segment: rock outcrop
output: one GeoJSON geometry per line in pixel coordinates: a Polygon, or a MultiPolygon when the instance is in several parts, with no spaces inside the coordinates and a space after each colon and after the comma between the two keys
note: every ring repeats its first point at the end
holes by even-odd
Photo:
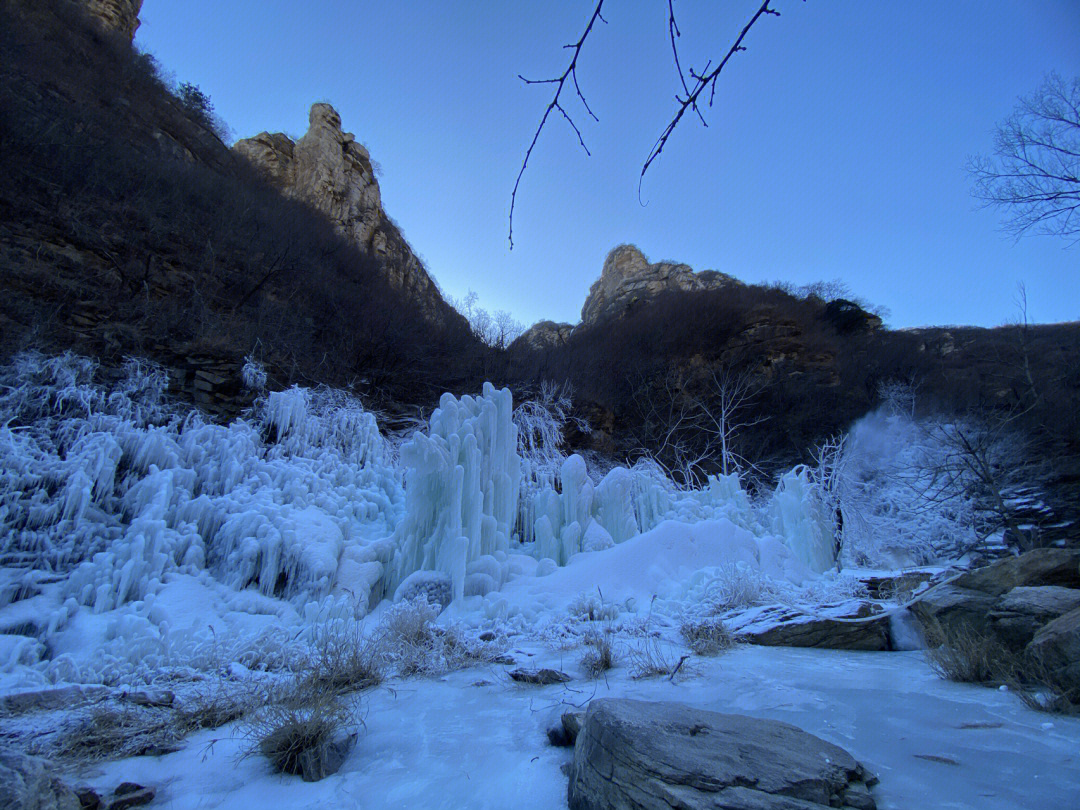
{"type": "Polygon", "coordinates": [[[523,344],[531,350],[541,350],[565,345],[574,329],[572,324],[545,320],[537,322],[520,335],[514,342],[518,344],[523,344]]]}
{"type": "Polygon", "coordinates": [[[591,287],[581,312],[582,323],[588,325],[624,314],[640,302],[664,292],[709,290],[742,284],[738,280],[721,272],[708,270],[695,273],[688,265],[663,262],[651,264],[637,247],[632,245],[621,245],[612,250],[605,260],[600,278],[591,287]]]}
{"type": "Polygon", "coordinates": [[[1012,653],[1034,652],[1035,641],[1046,628],[1065,616],[1080,611],[1080,549],[1041,548],[1016,557],[1004,558],[984,567],[967,572],[930,588],[918,595],[908,607],[932,637],[944,630],[961,631],[991,636],[1012,653]]]}
{"type": "Polygon", "coordinates": [[[139,15],[144,0],[87,0],[87,8],[92,15],[100,20],[107,29],[115,31],[126,37],[129,41],[134,39],[135,33],[140,24],[139,15]]]}
{"type": "Polygon", "coordinates": [[[736,640],[764,646],[779,646],[872,651],[887,651],[892,649],[890,616],[877,604],[856,600],[843,604],[823,608],[811,615],[787,606],[773,606],[751,609],[724,623],[736,640]]]}
{"type": "Polygon", "coordinates": [[[666,810],[677,807],[686,810],[810,810],[829,807],[868,810],[877,806],[868,788],[877,782],[847,751],[787,723],[695,709],[684,704],[623,699],[593,699],[576,742],[568,792],[570,810],[666,810]]]}
{"type": "Polygon", "coordinates": [[[233,147],[236,152],[257,167],[269,181],[287,195],[305,202],[326,215],[344,235],[366,252],[381,257],[392,282],[417,297],[426,313],[435,316],[447,309],[442,296],[421,262],[382,207],[380,189],[368,150],[350,133],[343,131],[340,115],[330,104],[315,103],[310,110],[308,132],[295,142],[284,134],[263,132],[254,137],[240,140],[233,147]]]}

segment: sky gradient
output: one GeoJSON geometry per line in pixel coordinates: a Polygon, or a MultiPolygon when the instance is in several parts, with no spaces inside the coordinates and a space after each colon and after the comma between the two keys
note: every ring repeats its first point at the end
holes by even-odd
{"type": "MultiPolygon", "coordinates": [[[[311,102],[330,101],[380,166],[383,204],[446,294],[460,298],[473,289],[485,309],[506,309],[527,325],[541,319],[574,322],[609,249],[633,242],[652,260],[673,260],[728,273],[748,282],[844,280],[858,297],[891,310],[891,327],[954,324],[998,325],[1017,318],[1016,284],[1027,285],[1029,318],[1042,323],[1080,319],[1080,248],[1056,237],[1032,236],[1016,241],[999,232],[1000,213],[977,207],[964,168],[969,155],[991,151],[994,126],[1053,69],[1068,79],[1080,73],[1080,2],[1073,0],[930,2],[926,0],[775,0],[782,17],[761,19],[722,75],[707,129],[686,118],[644,180],[641,205],[636,189],[642,162],[673,113],[677,82],[667,37],[667,3],[609,0],[579,60],[579,79],[598,123],[563,95],[593,155],[586,158],[566,122],[552,118],[542,134],[522,181],[515,213],[513,252],[507,241],[510,194],[524,154],[552,91],[517,79],[560,75],[593,7],[593,2],[488,2],[315,0],[145,1],[135,44],[155,55],[176,80],[198,83],[237,138],[265,131],[303,135],[311,102]]],[[[677,1],[683,62],[697,67],[724,54],[758,2],[677,1]]]]}

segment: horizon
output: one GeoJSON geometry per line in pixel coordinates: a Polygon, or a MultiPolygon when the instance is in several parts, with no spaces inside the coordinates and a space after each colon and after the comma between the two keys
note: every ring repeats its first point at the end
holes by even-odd
{"type": "MultiPolygon", "coordinates": [[[[1060,237],[1030,236],[1015,240],[1000,233],[1001,212],[978,207],[963,165],[970,155],[991,153],[993,129],[1053,70],[1068,78],[1080,72],[1080,5],[1059,0],[1028,4],[992,3],[974,15],[954,6],[782,3],[782,17],[759,21],[718,82],[716,107],[704,111],[709,128],[685,119],[643,181],[641,206],[635,189],[642,162],[672,112],[676,81],[667,35],[667,9],[613,4],[583,48],[578,71],[585,97],[600,120],[593,123],[575,100],[566,104],[593,156],[586,157],[565,120],[549,119],[522,179],[514,218],[515,248],[506,243],[511,189],[550,94],[549,86],[523,86],[517,74],[539,79],[560,75],[568,60],[562,45],[578,39],[592,9],[576,3],[516,8],[508,17],[492,2],[454,9],[429,1],[393,9],[322,0],[299,20],[280,2],[215,5],[203,0],[177,5],[147,0],[135,41],[179,80],[198,84],[237,139],[267,131],[302,136],[312,102],[328,100],[382,168],[379,179],[384,205],[446,296],[461,300],[471,289],[485,310],[506,310],[526,327],[540,320],[574,323],[608,252],[620,243],[636,244],[648,258],[725,272],[749,284],[842,280],[856,297],[889,310],[892,329],[941,325],[996,326],[1018,320],[1017,283],[1026,284],[1031,322],[1056,323],[1080,320],[1077,248],[1060,237]]],[[[750,3],[728,11],[688,2],[677,4],[684,66],[699,67],[726,51],[749,16],[750,3]]]]}

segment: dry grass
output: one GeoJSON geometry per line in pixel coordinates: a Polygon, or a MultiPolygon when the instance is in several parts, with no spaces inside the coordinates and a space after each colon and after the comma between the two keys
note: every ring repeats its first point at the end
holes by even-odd
{"type": "Polygon", "coordinates": [[[686,622],[680,628],[680,633],[693,653],[700,656],[714,656],[729,649],[734,645],[734,641],[725,626],[719,619],[686,622]]]}
{"type": "Polygon", "coordinates": [[[179,750],[184,731],[177,723],[172,710],[128,707],[102,706],[94,709],[64,730],[56,740],[54,753],[61,758],[98,760],[147,755],[158,755],[179,750]]]}
{"type": "Polygon", "coordinates": [[[591,630],[584,637],[584,643],[587,649],[581,660],[581,667],[590,678],[598,678],[615,666],[615,656],[612,641],[613,630],[606,626],[603,630],[591,630]]]}
{"type": "Polygon", "coordinates": [[[1036,656],[1014,653],[1003,646],[997,639],[962,622],[944,627],[938,622],[928,628],[928,640],[932,646],[926,652],[929,665],[941,676],[954,681],[987,684],[1004,684],[1029,708],[1049,713],[1075,715],[1080,713],[1080,689],[1064,681],[1062,677],[1036,656]]]}
{"type": "Polygon", "coordinates": [[[964,622],[959,621],[945,625],[935,621],[927,627],[928,647],[926,655],[930,667],[942,677],[956,682],[979,683],[1008,680],[1002,676],[1015,668],[1015,655],[1011,653],[994,637],[979,631],[964,622]]]}
{"type": "Polygon", "coordinates": [[[310,645],[309,676],[318,686],[338,692],[364,690],[379,685],[384,680],[386,664],[381,636],[363,635],[357,622],[342,624],[327,624],[315,628],[310,645]]]}
{"type": "Polygon", "coordinates": [[[679,676],[684,677],[691,674],[685,663],[689,655],[678,655],[671,645],[665,642],[657,635],[648,632],[638,640],[629,644],[626,651],[631,678],[640,679],[658,677],[666,677],[672,680],[679,676]]]}
{"type": "Polygon", "coordinates": [[[431,605],[423,594],[414,599],[394,605],[386,614],[379,631],[380,659],[402,676],[421,675],[436,675],[481,663],[496,662],[503,656],[499,643],[485,643],[469,638],[458,625],[438,625],[434,623],[440,613],[438,605],[431,605]]]}

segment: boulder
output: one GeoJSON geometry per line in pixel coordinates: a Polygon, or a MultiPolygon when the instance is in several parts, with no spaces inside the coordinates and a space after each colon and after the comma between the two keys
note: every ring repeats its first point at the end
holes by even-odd
{"type": "Polygon", "coordinates": [[[1051,585],[1069,588],[1080,588],[1080,549],[1039,548],[1016,557],[1004,558],[984,567],[962,574],[951,581],[955,587],[973,590],[994,596],[1000,596],[1018,587],[1051,585]]]}
{"type": "Polygon", "coordinates": [[[125,782],[117,787],[112,796],[108,799],[107,810],[129,810],[129,808],[145,805],[153,801],[155,794],[154,789],[131,782],[125,782]]]}
{"type": "Polygon", "coordinates": [[[567,797],[571,810],[718,810],[811,810],[828,807],[873,810],[875,802],[868,788],[877,782],[847,751],[786,723],[700,710],[682,704],[621,699],[592,700],[576,744],[567,797]]]}
{"type": "Polygon", "coordinates": [[[1072,701],[1080,704],[1080,607],[1053,620],[1037,631],[1026,649],[1026,653],[1043,664],[1057,683],[1070,692],[1072,701]]]}
{"type": "Polygon", "coordinates": [[[989,628],[989,613],[996,605],[997,599],[987,593],[957,586],[953,580],[933,587],[924,592],[908,605],[908,608],[928,630],[935,631],[937,625],[946,627],[961,623],[976,631],[987,632],[989,628]]]}
{"type": "Polygon", "coordinates": [[[1031,641],[1039,629],[1054,619],[1080,607],[1080,589],[1049,586],[1023,586],[1012,589],[1001,599],[989,614],[991,629],[1006,647],[1019,652],[1031,641]]]}
{"type": "Polygon", "coordinates": [[[780,606],[752,609],[727,623],[728,629],[737,640],[765,646],[781,646],[874,651],[886,651],[891,649],[889,616],[882,612],[875,613],[875,606],[867,602],[850,602],[842,605],[825,608],[811,615],[793,608],[780,606]]]}
{"type": "Polygon", "coordinates": [[[45,760],[25,755],[11,748],[0,748],[0,808],[7,810],[80,810],[81,804],[75,791],[53,776],[52,770],[45,760]]]}

